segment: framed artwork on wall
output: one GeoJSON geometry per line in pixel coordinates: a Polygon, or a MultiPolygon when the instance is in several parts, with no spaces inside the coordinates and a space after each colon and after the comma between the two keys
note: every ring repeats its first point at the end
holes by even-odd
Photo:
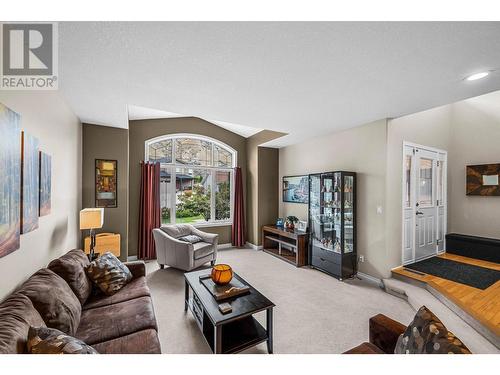
{"type": "Polygon", "coordinates": [[[95,207],[100,208],[117,208],[117,160],[95,159],[95,207]]]}
{"type": "Polygon", "coordinates": [[[305,175],[301,176],[283,176],[283,202],[308,204],[309,195],[309,175],[305,175]]]}
{"type": "Polygon", "coordinates": [[[21,191],[20,181],[21,161],[20,144],[21,140],[20,123],[20,115],[0,103],[0,257],[5,256],[20,248],[20,211],[21,191]]]}
{"type": "Polygon", "coordinates": [[[22,162],[21,177],[21,234],[30,232],[38,228],[39,224],[39,181],[40,173],[39,164],[40,160],[39,153],[39,140],[23,131],[21,139],[21,158],[22,162]]]}
{"type": "Polygon", "coordinates": [[[39,216],[45,216],[51,213],[51,156],[45,153],[40,151],[39,154],[39,169],[40,173],[39,178],[39,216]]]}
{"type": "Polygon", "coordinates": [[[466,195],[493,196],[500,196],[500,186],[499,182],[500,170],[500,163],[495,164],[487,164],[467,166],[466,169],[466,195]]]}

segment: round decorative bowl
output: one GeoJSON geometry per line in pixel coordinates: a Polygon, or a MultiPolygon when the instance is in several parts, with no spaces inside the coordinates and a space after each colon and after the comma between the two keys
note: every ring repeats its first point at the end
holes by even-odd
{"type": "Polygon", "coordinates": [[[212,281],[216,284],[219,285],[226,285],[232,280],[233,274],[232,268],[229,265],[225,264],[217,264],[212,267],[211,276],[212,281]]]}

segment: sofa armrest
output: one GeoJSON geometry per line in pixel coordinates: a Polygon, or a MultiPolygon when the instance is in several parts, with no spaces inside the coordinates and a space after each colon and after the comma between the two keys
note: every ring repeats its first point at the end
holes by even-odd
{"type": "Polygon", "coordinates": [[[204,232],[194,227],[192,229],[192,234],[196,235],[202,238],[204,242],[205,242],[209,243],[213,245],[217,245],[218,239],[218,234],[216,234],[204,232]]]}
{"type": "Polygon", "coordinates": [[[145,262],[143,261],[133,261],[129,262],[124,263],[131,272],[132,274],[134,279],[138,278],[142,276],[145,276],[146,274],[145,262]]]}
{"type": "Polygon", "coordinates": [[[369,319],[369,342],[375,345],[387,354],[393,354],[399,336],[406,330],[406,326],[382,314],[379,314],[369,319]]]}

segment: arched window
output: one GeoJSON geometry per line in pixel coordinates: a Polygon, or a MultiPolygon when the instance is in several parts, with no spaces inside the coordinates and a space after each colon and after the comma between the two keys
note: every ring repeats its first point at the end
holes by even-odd
{"type": "Polygon", "coordinates": [[[189,223],[195,225],[221,225],[230,224],[232,220],[233,185],[233,169],[236,165],[237,152],[228,145],[208,137],[190,134],[174,134],[154,138],[146,141],[145,146],[145,160],[153,162],[161,162],[161,205],[162,223],[189,223]]]}

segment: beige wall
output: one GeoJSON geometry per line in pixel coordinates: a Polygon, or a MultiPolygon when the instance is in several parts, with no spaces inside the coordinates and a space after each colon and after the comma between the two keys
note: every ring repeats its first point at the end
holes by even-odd
{"type": "MultiPolygon", "coordinates": [[[[385,228],[387,240],[387,264],[384,276],[389,276],[391,268],[401,265],[402,261],[402,166],[403,142],[405,141],[450,151],[451,106],[450,105],[390,120],[388,124],[387,151],[387,186],[386,199],[387,227],[385,228]]],[[[452,214],[453,208],[449,201],[448,214],[452,214]]]]}
{"type": "Polygon", "coordinates": [[[466,178],[466,165],[493,163],[500,163],[500,92],[496,92],[454,104],[452,112],[451,142],[453,146],[448,157],[449,163],[449,205],[452,209],[448,221],[448,232],[450,232],[496,238],[500,238],[500,197],[466,196],[465,182],[466,178]]]}
{"type": "MultiPolygon", "coordinates": [[[[279,156],[279,192],[281,198],[281,177],[288,175],[298,175],[339,170],[356,171],[358,187],[357,193],[358,213],[357,223],[358,227],[358,255],[365,255],[365,262],[359,264],[359,271],[379,277],[383,275],[386,271],[385,216],[384,212],[385,204],[386,150],[386,120],[381,120],[346,131],[323,136],[298,144],[280,149],[279,156]],[[382,214],[377,214],[377,205],[383,208],[382,214]]],[[[293,214],[302,220],[308,220],[308,204],[283,203],[280,197],[279,213],[282,218],[293,214]]]]}
{"type": "MultiPolygon", "coordinates": [[[[106,232],[119,233],[121,238],[121,250],[120,259],[127,260],[128,229],[128,130],[124,129],[109,127],[87,124],[83,124],[83,156],[82,173],[83,177],[82,184],[82,207],[95,207],[95,159],[104,159],[117,160],[118,174],[117,173],[118,183],[118,208],[104,208],[104,227],[97,232],[106,232]]],[[[89,236],[87,231],[84,236],[89,236]]]]}
{"type": "MultiPolygon", "coordinates": [[[[192,117],[187,117],[183,118],[176,118],[129,121],[129,235],[128,248],[129,256],[133,256],[137,254],[138,231],[140,184],[140,162],[144,159],[145,153],[144,144],[146,140],[166,134],[185,133],[196,134],[208,136],[227,144],[236,150],[238,154],[238,166],[242,168],[243,184],[245,187],[246,181],[246,168],[247,164],[246,155],[246,139],[236,134],[201,119],[192,117]]],[[[203,230],[219,234],[219,244],[231,243],[231,225],[226,226],[204,227],[203,230]]]]}
{"type": "Polygon", "coordinates": [[[78,213],[81,207],[81,126],[80,122],[56,91],[45,92],[13,91],[0,91],[0,102],[21,115],[21,128],[39,139],[41,150],[51,155],[52,159],[52,173],[51,214],[40,218],[38,229],[29,233],[21,235],[21,245],[20,249],[0,259],[0,274],[2,278],[0,285],[0,301],[33,273],[45,266],[53,259],[73,248],[79,247],[78,213]]]}

